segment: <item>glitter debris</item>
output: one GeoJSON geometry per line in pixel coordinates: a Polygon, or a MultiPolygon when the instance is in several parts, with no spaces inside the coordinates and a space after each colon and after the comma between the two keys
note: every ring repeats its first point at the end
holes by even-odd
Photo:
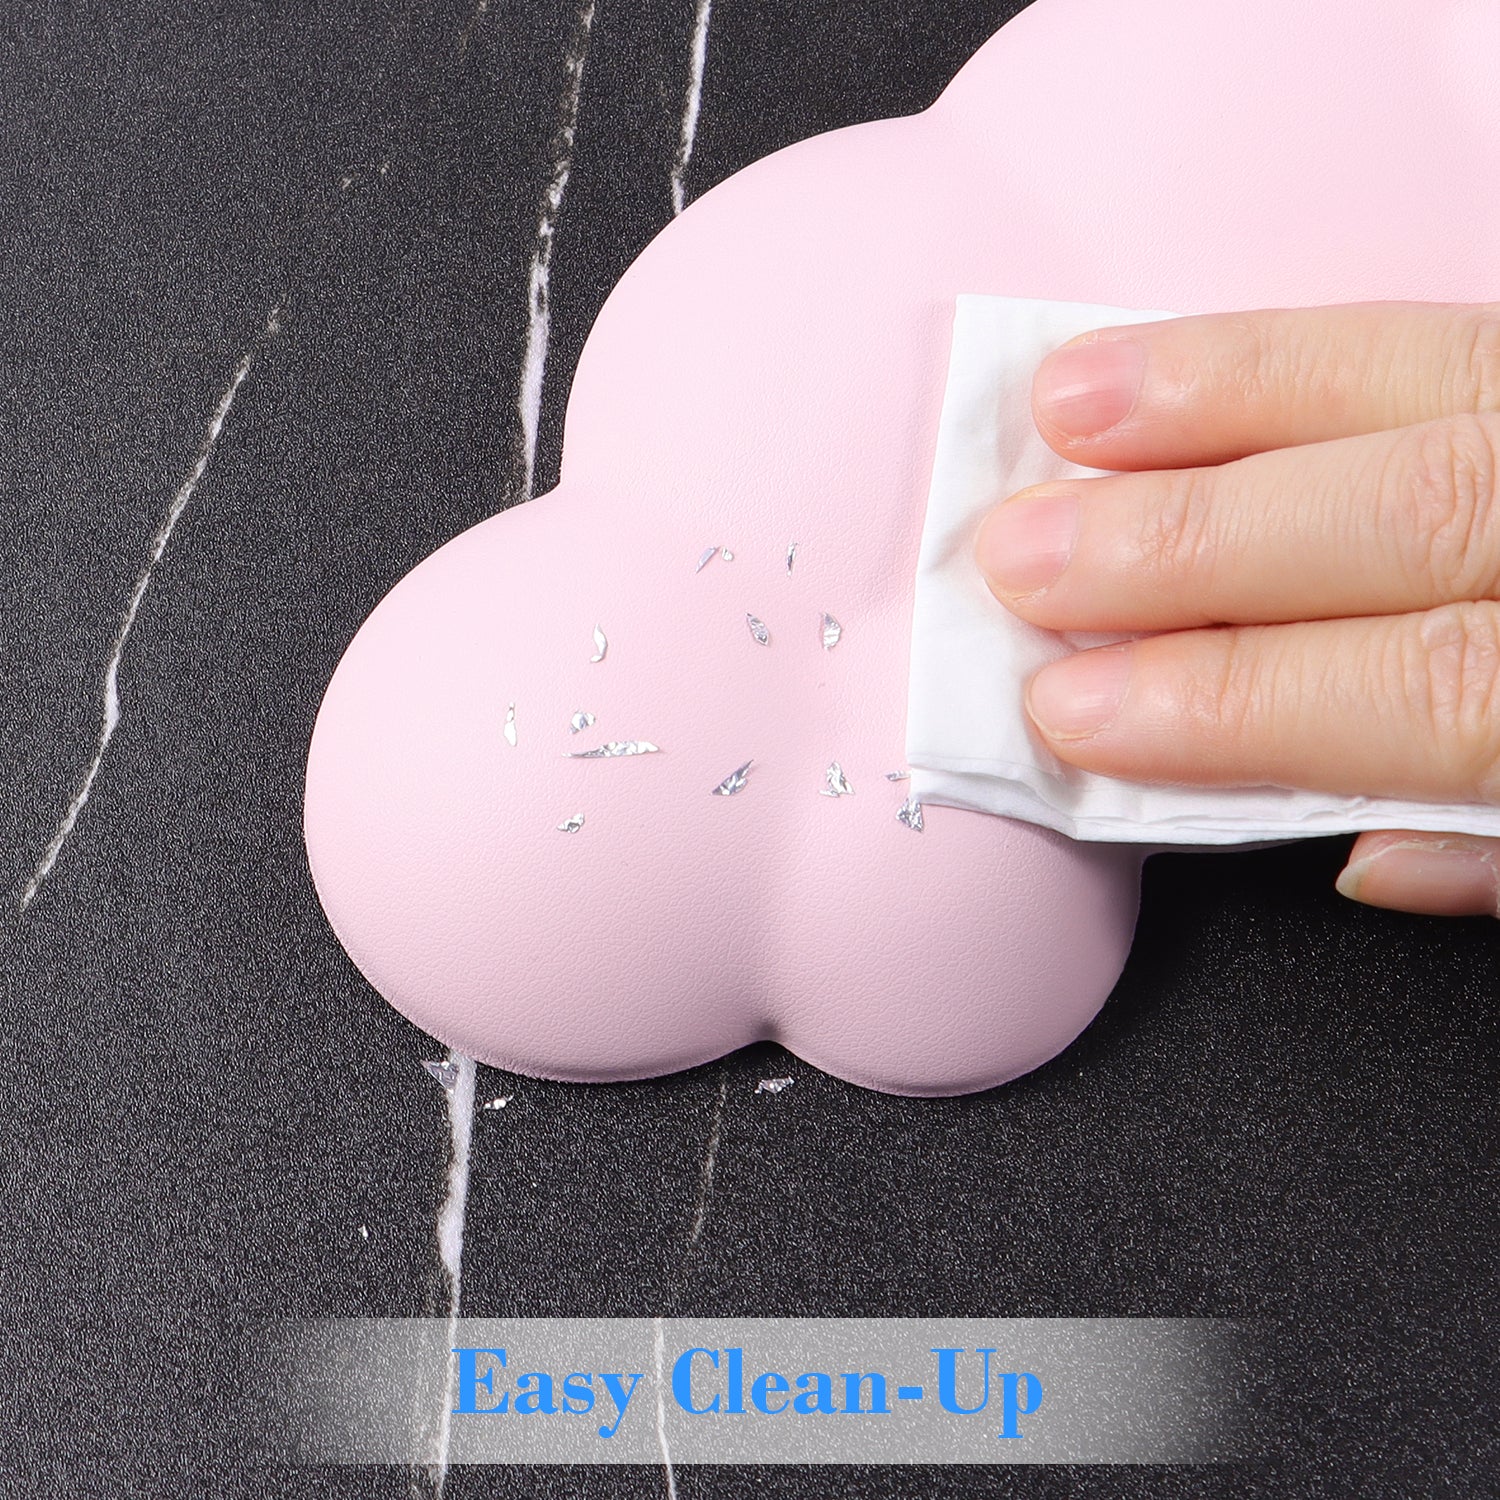
{"type": "Polygon", "coordinates": [[[825,612],[822,617],[821,632],[822,645],[825,650],[831,650],[839,644],[844,629],[839,622],[829,614],[825,612]]]}
{"type": "Polygon", "coordinates": [[[899,821],[915,832],[921,833],[924,829],[922,804],[914,798],[908,798],[898,810],[896,816],[899,821]]]}
{"type": "Polygon", "coordinates": [[[696,566],[695,572],[701,572],[714,557],[718,554],[719,549],[717,545],[709,547],[702,552],[696,566]]]}
{"type": "Polygon", "coordinates": [[[590,712],[580,710],[573,715],[570,721],[570,732],[576,734],[587,728],[591,727],[596,721],[596,716],[590,712]]]}
{"type": "Polygon", "coordinates": [[[720,549],[722,558],[725,562],[732,562],[734,559],[734,554],[729,548],[725,547],[720,549]]]}
{"type": "Polygon", "coordinates": [[[516,712],[515,705],[512,701],[508,707],[503,733],[507,743],[513,747],[517,745],[517,735],[515,714],[516,712]]]}
{"type": "Polygon", "coordinates": [[[765,1093],[778,1094],[793,1084],[795,1080],[790,1077],[779,1077],[762,1079],[756,1085],[755,1094],[765,1093]]]}
{"type": "Polygon", "coordinates": [[[909,770],[894,770],[889,772],[885,773],[885,779],[894,783],[909,780],[911,774],[909,770]]]}
{"type": "Polygon", "coordinates": [[[753,639],[762,646],[770,646],[770,633],[765,624],[753,614],[747,613],[746,620],[749,631],[753,639]]]}
{"type": "Polygon", "coordinates": [[[623,742],[607,742],[602,746],[583,752],[566,752],[567,758],[610,758],[659,753],[659,747],[648,741],[627,741],[623,742]]]}
{"type": "Polygon", "coordinates": [[[457,1083],[459,1075],[459,1064],[451,1059],[441,1061],[423,1060],[421,1065],[428,1074],[447,1091],[451,1092],[457,1083]]]}
{"type": "Polygon", "coordinates": [[[792,575],[798,548],[798,543],[794,541],[789,544],[787,549],[785,563],[788,576],[792,575]]]}
{"type": "Polygon", "coordinates": [[[585,821],[584,813],[578,813],[565,820],[557,826],[557,830],[566,833],[576,833],[583,828],[585,821]]]}
{"type": "Polygon", "coordinates": [[[854,791],[839,763],[835,761],[830,764],[825,773],[826,785],[821,791],[822,795],[836,798],[853,795],[854,791]]]}
{"type": "Polygon", "coordinates": [[[597,652],[591,659],[592,664],[603,661],[607,655],[608,641],[601,627],[596,625],[593,634],[593,641],[597,652]]]}
{"type": "Polygon", "coordinates": [[[513,1100],[514,1095],[507,1095],[494,1098],[481,1106],[482,1110],[488,1112],[496,1112],[506,1107],[513,1100]]]}
{"type": "Polygon", "coordinates": [[[753,764],[753,760],[745,763],[720,783],[713,789],[712,794],[722,796],[733,796],[743,789],[747,783],[747,773],[753,764]]]}

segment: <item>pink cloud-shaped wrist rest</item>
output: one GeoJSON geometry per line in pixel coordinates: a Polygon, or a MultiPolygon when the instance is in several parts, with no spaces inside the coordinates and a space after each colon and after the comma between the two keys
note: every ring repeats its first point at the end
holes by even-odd
{"type": "Polygon", "coordinates": [[[662,1073],[771,1037],[826,1070],[874,1088],[924,1095],[980,1089],[1038,1067],[1085,1027],[1114,985],[1132,938],[1141,850],[1087,845],[1001,818],[930,807],[920,834],[899,820],[908,660],[913,582],[955,294],[964,291],[1197,310],[1390,298],[1493,298],[1500,240],[1500,109],[1492,80],[1500,29],[1488,4],[1275,0],[1206,6],[1199,0],[1040,0],[987,44],[924,115],[836,132],[780,152],[705,195],[650,246],[611,295],[587,343],[572,391],[559,489],[469,530],[410,573],[376,609],[346,653],[321,708],[307,767],[306,833],[316,887],[340,939],[373,986],[419,1026],[478,1059],[542,1076],[599,1081],[662,1073]],[[660,753],[571,759],[568,752],[644,740],[660,753]],[[855,795],[823,796],[836,761],[855,795]],[[736,795],[713,791],[747,761],[754,762],[736,795]],[[844,627],[833,650],[821,638],[825,611],[844,627]]]}

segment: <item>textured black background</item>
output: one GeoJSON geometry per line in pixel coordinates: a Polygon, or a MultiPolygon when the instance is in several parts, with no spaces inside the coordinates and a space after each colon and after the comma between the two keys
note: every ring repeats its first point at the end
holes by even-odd
{"type": "MultiPolygon", "coordinates": [[[[576,9],[563,3],[36,4],[0,11],[0,889],[0,996],[4,1021],[0,1494],[410,1494],[429,1485],[403,1470],[256,1473],[241,1464],[239,1329],[262,1315],[436,1313],[446,1305],[433,1232],[449,1144],[444,1099],[418,1062],[441,1053],[371,994],[329,935],[308,882],[298,830],[303,757],[318,700],[343,646],[386,589],[439,543],[515,498],[526,280],[576,9]],[[22,915],[18,899],[94,753],[106,660],[157,525],[197,458],[214,408],[246,352],[255,358],[206,474],[154,574],[121,661],[121,726],[50,880],[22,915]]],[[[658,1083],[584,1089],[480,1071],[479,1096],[514,1099],[477,1119],[465,1265],[467,1315],[1250,1314],[1264,1319],[1280,1396],[1264,1408],[1265,1463],[1224,1470],[679,1470],[680,1496],[1493,1494],[1496,1024],[1500,934],[1490,922],[1441,923],[1359,910],[1331,894],[1338,843],[1262,852],[1152,860],[1135,953],[1101,1020],[1062,1059],[1006,1090],[949,1102],[888,1099],[841,1084],[768,1047],[658,1083]],[[727,1090],[704,1230],[688,1245],[719,1090],[727,1090]],[[753,1091],[776,1073],[797,1079],[778,1096],[753,1091]]],[[[822,129],[920,108],[1016,5],[995,0],[718,1],[689,195],[776,148],[822,129]]],[[[552,276],[553,316],[537,489],[556,480],[566,386],[591,320],[622,269],[664,223],[688,71],[692,0],[599,0],[552,276]]],[[[453,1471],[449,1496],[663,1496],[660,1470],[453,1471]]]]}

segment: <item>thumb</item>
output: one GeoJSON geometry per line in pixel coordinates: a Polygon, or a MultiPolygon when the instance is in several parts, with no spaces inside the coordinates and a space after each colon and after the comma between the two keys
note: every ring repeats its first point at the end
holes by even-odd
{"type": "Polygon", "coordinates": [[[1441,916],[1500,915],[1500,839],[1393,831],[1362,834],[1355,842],[1347,865],[1335,883],[1339,892],[1349,898],[1376,907],[1441,916]]]}

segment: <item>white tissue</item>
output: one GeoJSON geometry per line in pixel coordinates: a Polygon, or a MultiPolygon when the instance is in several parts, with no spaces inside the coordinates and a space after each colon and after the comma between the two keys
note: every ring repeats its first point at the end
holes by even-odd
{"type": "Polygon", "coordinates": [[[1376,829],[1500,834],[1500,808],[1331,795],[1271,787],[1223,789],[1143,785],[1078,771],[1059,762],[1033,732],[1023,708],[1023,686],[1036,669],[1079,648],[1125,637],[1059,635],[1020,621],[991,596],[972,556],[980,520],[1004,497],[1028,485],[1096,472],[1061,459],[1039,438],[1030,415],[1031,377],[1047,351],[1092,328],[1159,320],[1173,314],[1076,303],[965,295],[958,298],[951,358],[916,579],[906,750],[915,800],[1017,818],[1085,840],[1165,845],[1231,844],[1376,829]]]}

